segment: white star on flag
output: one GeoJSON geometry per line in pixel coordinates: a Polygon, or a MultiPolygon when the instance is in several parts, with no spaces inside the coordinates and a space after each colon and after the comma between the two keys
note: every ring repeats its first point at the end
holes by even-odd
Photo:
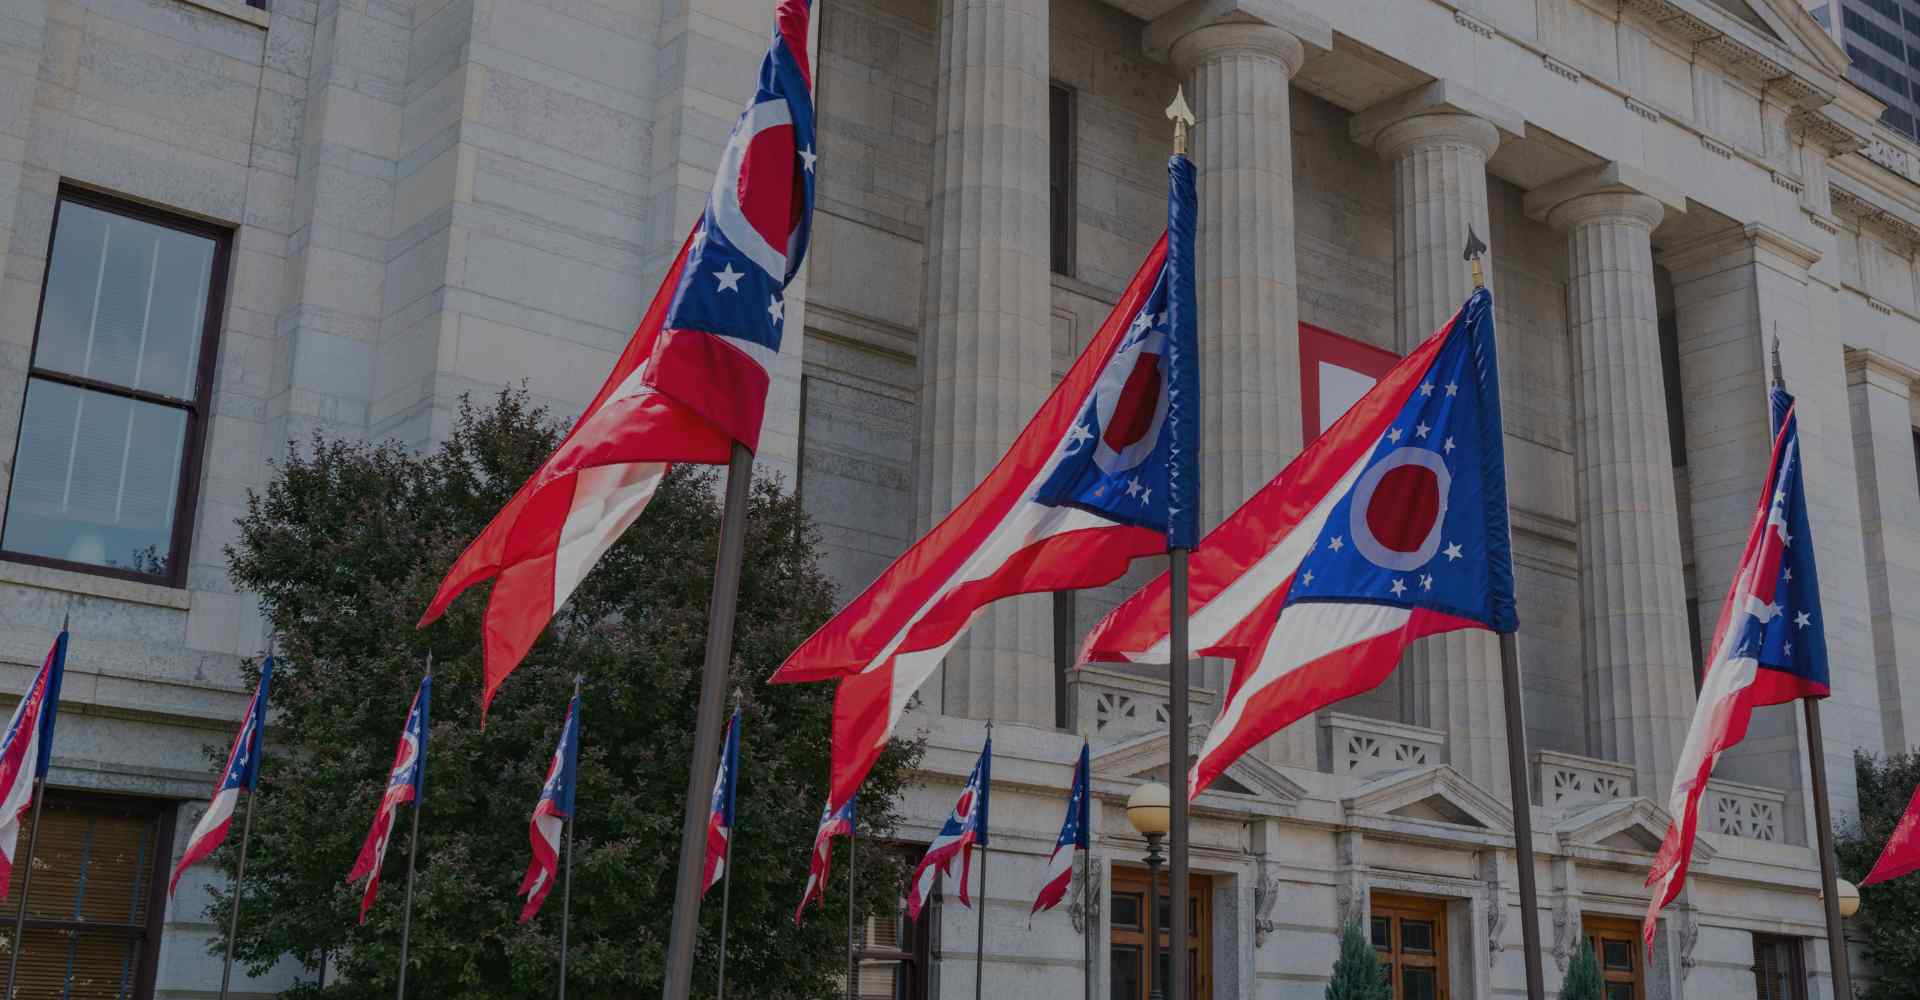
{"type": "Polygon", "coordinates": [[[1396,596],[1404,594],[1406,587],[1401,579],[1397,578],[1392,581],[1391,588],[1391,592],[1396,596]]]}
{"type": "Polygon", "coordinates": [[[1803,611],[1796,613],[1794,620],[1796,627],[1803,628],[1810,624],[1810,613],[1803,611]]]}
{"type": "Polygon", "coordinates": [[[1141,491],[1141,487],[1140,482],[1137,477],[1129,479],[1127,486],[1127,495],[1130,497],[1137,497],[1141,491]]]}
{"type": "Polygon", "coordinates": [[[1450,382],[1445,387],[1447,396],[1452,397],[1457,394],[1458,387],[1457,383],[1450,382]]]}
{"type": "Polygon", "coordinates": [[[1336,552],[1340,551],[1344,548],[1344,543],[1341,536],[1333,536],[1329,541],[1329,547],[1336,552]]]}
{"type": "MultiPolygon", "coordinates": [[[[1143,505],[1149,504],[1152,491],[1149,487],[1141,492],[1140,501],[1143,505]]],[[[1169,517],[1178,510],[1174,508],[1170,508],[1169,517]]]]}
{"type": "Polygon", "coordinates": [[[1445,438],[1443,446],[1443,452],[1449,454],[1456,447],[1454,441],[1453,437],[1449,436],[1445,438]]]}
{"type": "Polygon", "coordinates": [[[1435,386],[1430,382],[1424,382],[1420,387],[1420,391],[1423,396],[1430,396],[1435,386]]]}
{"type": "Polygon", "coordinates": [[[811,173],[814,171],[816,161],[819,158],[809,145],[806,149],[799,151],[799,156],[804,160],[804,168],[806,172],[811,173]]]}
{"type": "Polygon", "coordinates": [[[1390,442],[1398,443],[1402,436],[1402,432],[1399,428],[1395,427],[1389,430],[1387,437],[1390,442]]]}
{"type": "Polygon", "coordinates": [[[784,318],[784,302],[776,296],[770,299],[770,304],[767,310],[771,318],[773,323],[778,324],[782,322],[784,318]]]}
{"type": "Polygon", "coordinates": [[[1302,581],[1303,586],[1310,586],[1314,575],[1310,569],[1303,574],[1302,581]]]}
{"type": "Polygon", "coordinates": [[[1423,590],[1431,590],[1434,577],[1430,574],[1424,574],[1421,578],[1421,585],[1423,590]]]}
{"type": "Polygon", "coordinates": [[[1427,437],[1431,428],[1422,421],[1416,425],[1416,435],[1421,438],[1427,437]]]}
{"type": "Polygon", "coordinates": [[[731,268],[731,262],[727,262],[721,271],[712,272],[718,282],[717,292],[738,291],[738,282],[745,276],[745,272],[738,272],[731,268]]]}
{"type": "Polygon", "coordinates": [[[1460,559],[1463,555],[1461,546],[1457,543],[1449,543],[1445,548],[1443,553],[1449,561],[1454,561],[1460,559]]]}
{"type": "Polygon", "coordinates": [[[1075,423],[1069,430],[1067,438],[1068,454],[1073,453],[1082,442],[1092,439],[1093,435],[1083,424],[1075,423]]]}

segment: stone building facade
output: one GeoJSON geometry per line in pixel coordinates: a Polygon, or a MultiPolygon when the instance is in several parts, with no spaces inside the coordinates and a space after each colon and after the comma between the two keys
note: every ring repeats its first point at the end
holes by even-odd
{"type": "MultiPolygon", "coordinates": [[[[759,464],[785,477],[821,525],[829,568],[848,597],[971,489],[1084,344],[1164,224],[1165,105],[1182,85],[1198,114],[1206,519],[1217,522],[1465,296],[1459,250],[1470,226],[1491,244],[1519,583],[1530,788],[1509,789],[1495,646],[1478,634],[1427,641],[1385,686],[1280,733],[1195,805],[1197,997],[1317,998],[1343,921],[1361,919],[1394,967],[1400,996],[1486,999],[1523,990],[1513,803],[1532,813],[1550,989],[1583,935],[1624,959],[1612,997],[1830,997],[1801,717],[1770,709],[1718,771],[1695,877],[1642,965],[1629,939],[1700,662],[1765,469],[1765,352],[1777,336],[1800,413],[1834,679],[1823,744],[1840,823],[1856,813],[1850,755],[1920,743],[1920,146],[1886,127],[1831,34],[1789,0],[820,0],[815,33],[821,159],[814,250],[790,305],[759,464]]],[[[198,871],[167,904],[153,880],[199,814],[209,781],[202,745],[224,741],[245,700],[235,665],[266,641],[252,600],[225,579],[223,548],[275,453],[315,433],[434,443],[463,394],[521,380],[563,412],[582,407],[619,351],[700,204],[770,27],[764,0],[40,0],[0,0],[0,595],[0,690],[20,691],[66,614],[74,633],[47,832],[55,850],[133,887],[112,914],[81,906],[71,957],[119,971],[128,997],[206,997],[217,982],[198,871]]],[[[1006,603],[978,621],[907,723],[930,742],[903,849],[930,836],[976,754],[984,718],[1000,721],[986,986],[1010,999],[1081,995],[1086,931],[1100,997],[1144,997],[1141,843],[1120,804],[1165,762],[1165,683],[1151,670],[1056,670],[1054,614],[1084,632],[1126,589],[1006,603]],[[1094,892],[1027,927],[1028,894],[1051,846],[1082,730],[1094,746],[1094,892]]],[[[973,915],[946,905],[923,931],[873,919],[861,995],[963,997],[973,992],[973,915]]],[[[1202,725],[1218,700],[1220,665],[1201,663],[1192,696],[1202,725]]],[[[313,971],[288,966],[243,987],[263,995],[313,971]]]]}

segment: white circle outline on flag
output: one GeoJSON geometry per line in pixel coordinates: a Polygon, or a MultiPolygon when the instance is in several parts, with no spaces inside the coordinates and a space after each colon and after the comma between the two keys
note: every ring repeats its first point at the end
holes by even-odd
{"type": "Polygon", "coordinates": [[[1165,358],[1166,330],[1162,327],[1153,329],[1145,335],[1128,339],[1117,349],[1102,372],[1093,390],[1095,413],[1100,433],[1096,436],[1093,458],[1097,466],[1109,475],[1118,475],[1141,465],[1152,454],[1168,412],[1169,395],[1163,373],[1161,385],[1158,389],[1155,412],[1149,428],[1138,440],[1117,451],[1106,443],[1105,433],[1129,379],[1143,352],[1165,358]]]}
{"type": "Polygon", "coordinates": [[[790,108],[785,100],[773,99],[750,106],[738,123],[729,140],[716,171],[710,198],[712,222],[730,244],[779,283],[785,282],[786,252],[768,243],[746,217],[740,198],[741,173],[746,153],[753,140],[761,131],[792,124],[790,108]]]}
{"type": "Polygon", "coordinates": [[[1396,449],[1363,473],[1355,486],[1349,513],[1350,529],[1354,545],[1362,556],[1376,565],[1389,570],[1408,571],[1418,569],[1432,559],[1440,546],[1442,526],[1447,513],[1451,478],[1443,457],[1436,451],[1409,445],[1396,449]],[[1407,465],[1418,465],[1434,473],[1439,494],[1438,506],[1431,525],[1421,542],[1412,552],[1402,552],[1387,548],[1373,534],[1366,517],[1376,490],[1387,473],[1407,465]]]}

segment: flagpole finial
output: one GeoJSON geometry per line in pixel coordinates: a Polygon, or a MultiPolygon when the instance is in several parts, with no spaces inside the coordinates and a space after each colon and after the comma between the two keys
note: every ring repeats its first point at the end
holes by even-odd
{"type": "Polygon", "coordinates": [[[1784,383],[1780,349],[1780,339],[1776,327],[1771,346],[1771,373],[1773,388],[1783,388],[1784,383]]]}
{"type": "Polygon", "coordinates": [[[266,654],[268,658],[272,658],[275,652],[277,636],[277,632],[270,629],[268,640],[266,654]]]}
{"type": "Polygon", "coordinates": [[[433,670],[433,655],[430,649],[426,654],[425,676],[431,677],[433,670]]]}
{"type": "Polygon", "coordinates": [[[65,612],[63,615],[63,622],[61,631],[65,632],[69,631],[70,623],[70,612],[65,612]]]}
{"type": "Polygon", "coordinates": [[[1190,129],[1194,126],[1197,120],[1191,108],[1184,98],[1184,86],[1177,88],[1175,100],[1165,109],[1165,116],[1174,122],[1174,155],[1184,155],[1188,154],[1188,142],[1190,129]]]}
{"type": "Polygon", "coordinates": [[[1476,289],[1485,287],[1485,279],[1481,260],[1488,248],[1470,225],[1462,258],[1470,263],[1473,284],[1476,289]]]}

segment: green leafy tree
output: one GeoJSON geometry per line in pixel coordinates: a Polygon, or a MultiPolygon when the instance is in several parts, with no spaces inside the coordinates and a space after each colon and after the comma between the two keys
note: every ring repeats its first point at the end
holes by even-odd
{"type": "MultiPolygon", "coordinates": [[[[236,953],[256,973],[290,956],[307,970],[289,998],[387,998],[395,991],[410,816],[403,814],[388,852],[381,893],[364,926],[356,926],[359,891],[342,883],[370,823],[426,653],[434,654],[435,685],[410,948],[409,987],[438,1000],[550,997],[557,967],[561,891],[525,926],[515,893],[530,856],[526,827],[577,675],[584,679],[569,957],[569,989],[583,997],[645,996],[662,981],[719,518],[713,471],[675,468],[639,522],[603,557],[499,694],[482,728],[479,707],[484,587],[458,601],[443,621],[417,632],[414,624],[455,556],[557,444],[562,428],[513,390],[482,409],[463,403],[448,440],[431,452],[316,438],[307,450],[290,453],[263,494],[252,496],[229,554],[233,582],[259,596],[281,644],[236,953]]],[[[831,613],[832,589],[816,565],[814,533],[795,500],[764,480],[753,487],[731,677],[745,696],[728,970],[730,996],[828,998],[845,961],[845,891],[833,891],[802,927],[793,922],[827,781],[832,686],[763,684],[773,667],[831,613]]],[[[861,795],[863,836],[891,831],[894,805],[920,748],[897,742],[883,756],[861,795]]],[[[888,854],[862,851],[863,910],[890,911],[905,878],[888,854]]],[[[702,910],[696,993],[713,992],[719,905],[702,910]]],[[[224,929],[229,899],[217,890],[207,912],[224,929]]],[[[232,845],[218,859],[231,871],[232,845]]]]}
{"type": "Polygon", "coordinates": [[[1560,1000],[1601,1000],[1603,989],[1603,979],[1591,941],[1583,941],[1571,959],[1558,996],[1560,1000]]]}
{"type": "Polygon", "coordinates": [[[1391,1000],[1392,990],[1385,971],[1359,923],[1355,921],[1347,923],[1342,932],[1339,953],[1333,968],[1331,980],[1325,989],[1324,1000],[1391,1000]]]}
{"type": "MultiPolygon", "coordinates": [[[[1866,1000],[1913,1000],[1920,995],[1920,873],[1861,888],[1862,908],[1854,922],[1866,932],[1866,954],[1872,975],[1871,987],[1860,994],[1866,1000]]],[[[1880,758],[1856,750],[1855,767],[1859,806],[1859,824],[1840,831],[1835,843],[1840,876],[1858,884],[1872,868],[1920,782],[1920,753],[1902,753],[1880,758]]]]}

